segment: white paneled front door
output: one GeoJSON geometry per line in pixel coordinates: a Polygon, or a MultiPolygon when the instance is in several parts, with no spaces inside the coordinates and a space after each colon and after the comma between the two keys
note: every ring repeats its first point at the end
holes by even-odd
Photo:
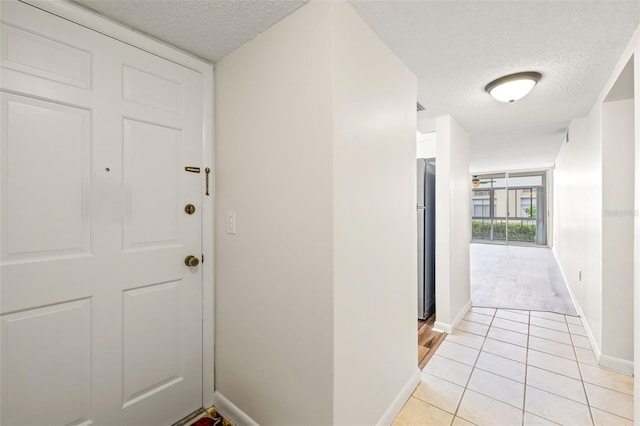
{"type": "Polygon", "coordinates": [[[170,424],[202,407],[202,265],[186,266],[185,257],[201,258],[201,174],[185,171],[185,167],[202,165],[202,80],[198,73],[32,7],[12,1],[2,3],[0,170],[1,174],[0,388],[0,425],[72,424],[153,425],[170,424]],[[196,207],[192,215],[184,211],[187,203],[196,207]]]}

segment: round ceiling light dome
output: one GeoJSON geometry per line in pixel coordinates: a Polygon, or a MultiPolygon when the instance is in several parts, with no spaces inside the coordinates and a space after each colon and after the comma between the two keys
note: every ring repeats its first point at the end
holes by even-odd
{"type": "Polygon", "coordinates": [[[541,78],[542,75],[538,72],[529,71],[512,74],[501,77],[491,82],[485,87],[485,91],[498,101],[505,102],[513,102],[518,100],[527,95],[541,78]]]}

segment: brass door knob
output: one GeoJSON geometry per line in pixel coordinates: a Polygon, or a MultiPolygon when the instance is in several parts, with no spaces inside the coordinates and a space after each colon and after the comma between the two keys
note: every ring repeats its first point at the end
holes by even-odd
{"type": "Polygon", "coordinates": [[[198,258],[192,255],[190,255],[185,258],[185,265],[190,267],[194,267],[198,266],[200,262],[198,258]]]}

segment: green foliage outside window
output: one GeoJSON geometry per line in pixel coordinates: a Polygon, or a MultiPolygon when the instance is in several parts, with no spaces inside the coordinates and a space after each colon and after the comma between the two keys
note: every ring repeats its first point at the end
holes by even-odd
{"type": "Polygon", "coordinates": [[[536,218],[537,216],[537,210],[536,206],[531,206],[533,207],[528,207],[524,209],[524,211],[527,216],[527,217],[536,218]]]}
{"type": "MultiPolygon", "coordinates": [[[[508,226],[509,240],[516,241],[535,242],[536,234],[536,224],[528,224],[510,223],[508,226]]],[[[472,237],[478,239],[489,239],[491,235],[491,224],[482,222],[472,221],[472,237]]],[[[505,240],[506,235],[506,223],[502,222],[503,223],[494,223],[493,240],[505,240]]],[[[534,215],[535,213],[535,206],[534,208],[534,215]]]]}

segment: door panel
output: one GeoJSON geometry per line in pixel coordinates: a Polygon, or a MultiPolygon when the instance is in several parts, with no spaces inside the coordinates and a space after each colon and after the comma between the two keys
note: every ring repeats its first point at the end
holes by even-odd
{"type": "Polygon", "coordinates": [[[151,55],[140,55],[137,49],[123,45],[118,58],[120,68],[130,75],[121,81],[119,105],[122,129],[123,187],[124,194],[123,217],[124,243],[121,249],[122,263],[129,266],[129,276],[122,284],[123,303],[122,312],[124,336],[122,346],[124,379],[122,399],[122,418],[126,424],[135,424],[138,417],[153,419],[152,424],[161,424],[172,418],[177,420],[202,407],[202,267],[188,268],[183,261],[187,255],[201,256],[201,175],[184,171],[186,166],[200,166],[202,162],[202,143],[201,82],[199,74],[151,55]],[[197,211],[192,215],[185,214],[185,203],[195,204],[197,211]],[[148,335],[142,336],[147,328],[153,330],[148,335]]]}
{"type": "Polygon", "coordinates": [[[165,388],[183,380],[180,367],[179,349],[181,344],[178,324],[182,323],[183,314],[179,302],[181,281],[168,282],[123,292],[123,305],[124,331],[123,342],[124,396],[123,406],[126,407],[165,388]],[[150,352],[155,355],[151,358],[147,356],[150,352]]]}
{"type": "Polygon", "coordinates": [[[183,91],[180,84],[165,78],[154,75],[150,73],[136,69],[123,64],[123,99],[177,113],[182,112],[183,96],[183,91]]]}
{"type": "Polygon", "coordinates": [[[124,131],[123,148],[124,158],[125,205],[125,248],[131,248],[172,243],[176,245],[179,231],[178,224],[180,198],[178,198],[181,180],[176,171],[180,170],[181,158],[182,135],[180,130],[129,119],[123,121],[124,131]]]}
{"type": "Polygon", "coordinates": [[[3,160],[3,202],[2,255],[4,261],[39,258],[43,260],[49,256],[89,253],[91,220],[90,207],[90,158],[91,144],[90,113],[86,110],[64,106],[53,102],[44,102],[21,96],[2,94],[3,160]]]}
{"type": "Polygon", "coordinates": [[[2,379],[0,424],[41,424],[43,416],[50,425],[80,424],[159,425],[172,423],[202,407],[202,266],[188,268],[183,262],[187,255],[201,256],[201,175],[186,172],[184,167],[202,165],[202,83],[200,74],[27,5],[12,1],[2,1],[2,80],[1,181],[0,213],[2,218],[0,304],[2,379]],[[190,216],[183,211],[186,203],[195,204],[196,212],[190,216]]]}
{"type": "Polygon", "coordinates": [[[38,308],[2,316],[1,328],[3,353],[2,362],[2,398],[7,402],[3,407],[3,424],[11,425],[60,424],[83,424],[89,419],[90,387],[90,301],[86,299],[42,308],[38,308]]]}
{"type": "Polygon", "coordinates": [[[38,76],[55,81],[87,89],[91,87],[91,53],[71,46],[10,25],[2,25],[2,67],[38,76]]]}

